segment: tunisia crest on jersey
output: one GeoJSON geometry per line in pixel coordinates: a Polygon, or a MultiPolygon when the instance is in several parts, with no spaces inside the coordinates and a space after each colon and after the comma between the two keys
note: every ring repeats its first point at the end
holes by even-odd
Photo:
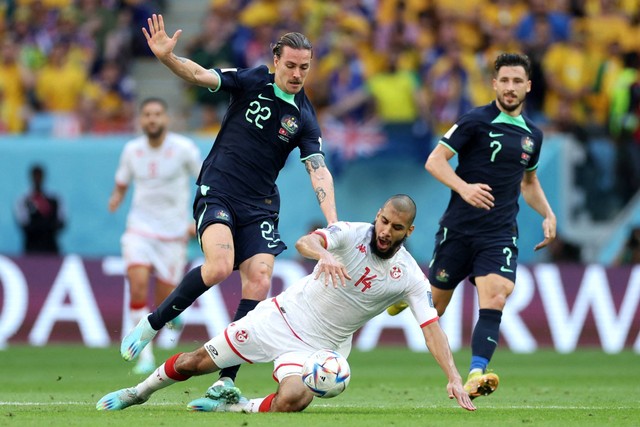
{"type": "Polygon", "coordinates": [[[390,275],[391,279],[396,280],[400,279],[402,277],[403,273],[399,266],[393,266],[390,271],[390,275]]]}

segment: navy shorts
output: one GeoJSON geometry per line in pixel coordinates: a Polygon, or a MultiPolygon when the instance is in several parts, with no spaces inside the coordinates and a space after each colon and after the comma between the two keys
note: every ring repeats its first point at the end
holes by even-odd
{"type": "Polygon", "coordinates": [[[473,236],[454,232],[441,226],[436,235],[434,254],[429,267],[429,280],[432,286],[445,290],[452,290],[463,280],[467,277],[475,285],[475,277],[494,273],[504,277],[515,283],[518,256],[517,239],[512,233],[508,233],[486,236],[473,236]]]}
{"type": "Polygon", "coordinates": [[[279,219],[278,213],[254,206],[241,203],[219,194],[209,194],[203,195],[198,191],[194,203],[194,213],[199,241],[206,228],[211,224],[218,223],[227,225],[231,231],[234,243],[234,269],[238,268],[241,263],[257,254],[265,253],[277,256],[287,248],[286,244],[282,241],[277,227],[279,219]]]}

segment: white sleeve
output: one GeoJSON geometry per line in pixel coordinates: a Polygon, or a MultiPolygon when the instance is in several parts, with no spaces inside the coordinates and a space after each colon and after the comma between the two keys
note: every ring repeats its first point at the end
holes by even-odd
{"type": "Polygon", "coordinates": [[[115,178],[116,184],[126,186],[130,184],[132,177],[132,171],[130,165],[131,150],[129,149],[130,145],[126,145],[120,157],[119,164],[115,174],[115,178]]]}
{"type": "Polygon", "coordinates": [[[407,297],[407,301],[411,310],[419,325],[422,327],[431,322],[438,319],[438,315],[433,303],[430,283],[424,274],[420,270],[421,277],[411,288],[407,297]]]}

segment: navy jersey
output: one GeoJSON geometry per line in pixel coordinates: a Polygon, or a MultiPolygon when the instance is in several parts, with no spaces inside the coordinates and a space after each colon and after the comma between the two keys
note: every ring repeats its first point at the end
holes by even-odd
{"type": "Polygon", "coordinates": [[[314,110],[303,90],[294,95],[286,94],[275,85],[273,76],[265,66],[248,69],[213,69],[220,79],[220,86],[213,91],[223,90],[230,93],[230,104],[212,148],[204,162],[197,183],[208,191],[225,195],[235,200],[276,212],[280,210],[280,200],[276,180],[290,153],[294,148],[299,147],[301,160],[305,161],[310,156],[322,153],[321,133],[314,110]]]}
{"type": "Polygon", "coordinates": [[[489,210],[475,208],[463,200],[458,193],[452,191],[450,202],[440,222],[442,226],[467,234],[490,234],[502,229],[514,236],[518,235],[516,219],[519,208],[518,202],[524,170],[537,169],[543,137],[542,131],[523,115],[513,117],[500,111],[494,101],[487,105],[475,108],[463,115],[439,142],[454,151],[458,156],[457,175],[468,183],[485,183],[491,187],[495,206],[489,210]]]}

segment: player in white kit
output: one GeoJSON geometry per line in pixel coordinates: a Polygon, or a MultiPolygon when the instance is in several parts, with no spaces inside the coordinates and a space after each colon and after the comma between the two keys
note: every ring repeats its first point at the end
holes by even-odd
{"type": "Polygon", "coordinates": [[[437,313],[432,303],[430,285],[417,263],[404,247],[403,242],[413,232],[416,205],[408,195],[397,195],[390,198],[378,212],[374,224],[339,222],[301,237],[295,245],[301,255],[318,261],[314,271],[275,297],[262,302],[245,317],[229,325],[224,332],[213,338],[202,347],[190,353],[179,353],[170,358],[145,380],[136,386],[109,393],[97,403],[97,410],[118,410],[147,401],[152,393],[177,382],[241,363],[274,362],[274,376],[279,382],[278,391],[264,398],[250,399],[242,397],[238,403],[207,397],[194,400],[188,405],[189,409],[199,411],[254,412],[295,412],[304,410],[312,401],[313,395],[300,379],[303,362],[316,350],[326,348],[337,350],[346,357],[350,352],[352,335],[369,320],[382,312],[393,302],[403,299],[407,301],[414,316],[422,328],[427,347],[446,375],[448,398],[455,398],[460,406],[468,410],[476,410],[463,386],[461,377],[455,366],[446,336],[439,325],[437,313]]]}
{"type": "MultiPolygon", "coordinates": [[[[115,176],[115,186],[109,201],[109,209],[112,213],[120,206],[130,185],[134,186],[131,205],[127,218],[126,230],[121,239],[122,253],[126,265],[130,291],[129,318],[135,326],[148,311],[147,300],[150,277],[155,274],[155,304],[162,302],[173,290],[184,274],[187,258],[187,242],[190,235],[194,235],[195,230],[190,212],[191,188],[200,170],[201,160],[200,150],[189,138],[167,131],[169,118],[165,101],[158,98],[147,98],[140,104],[139,123],[144,134],[128,142],[123,149],[115,176]]],[[[156,365],[151,347],[146,347],[133,371],[140,374],[147,374],[153,371],[156,365]]]]}

